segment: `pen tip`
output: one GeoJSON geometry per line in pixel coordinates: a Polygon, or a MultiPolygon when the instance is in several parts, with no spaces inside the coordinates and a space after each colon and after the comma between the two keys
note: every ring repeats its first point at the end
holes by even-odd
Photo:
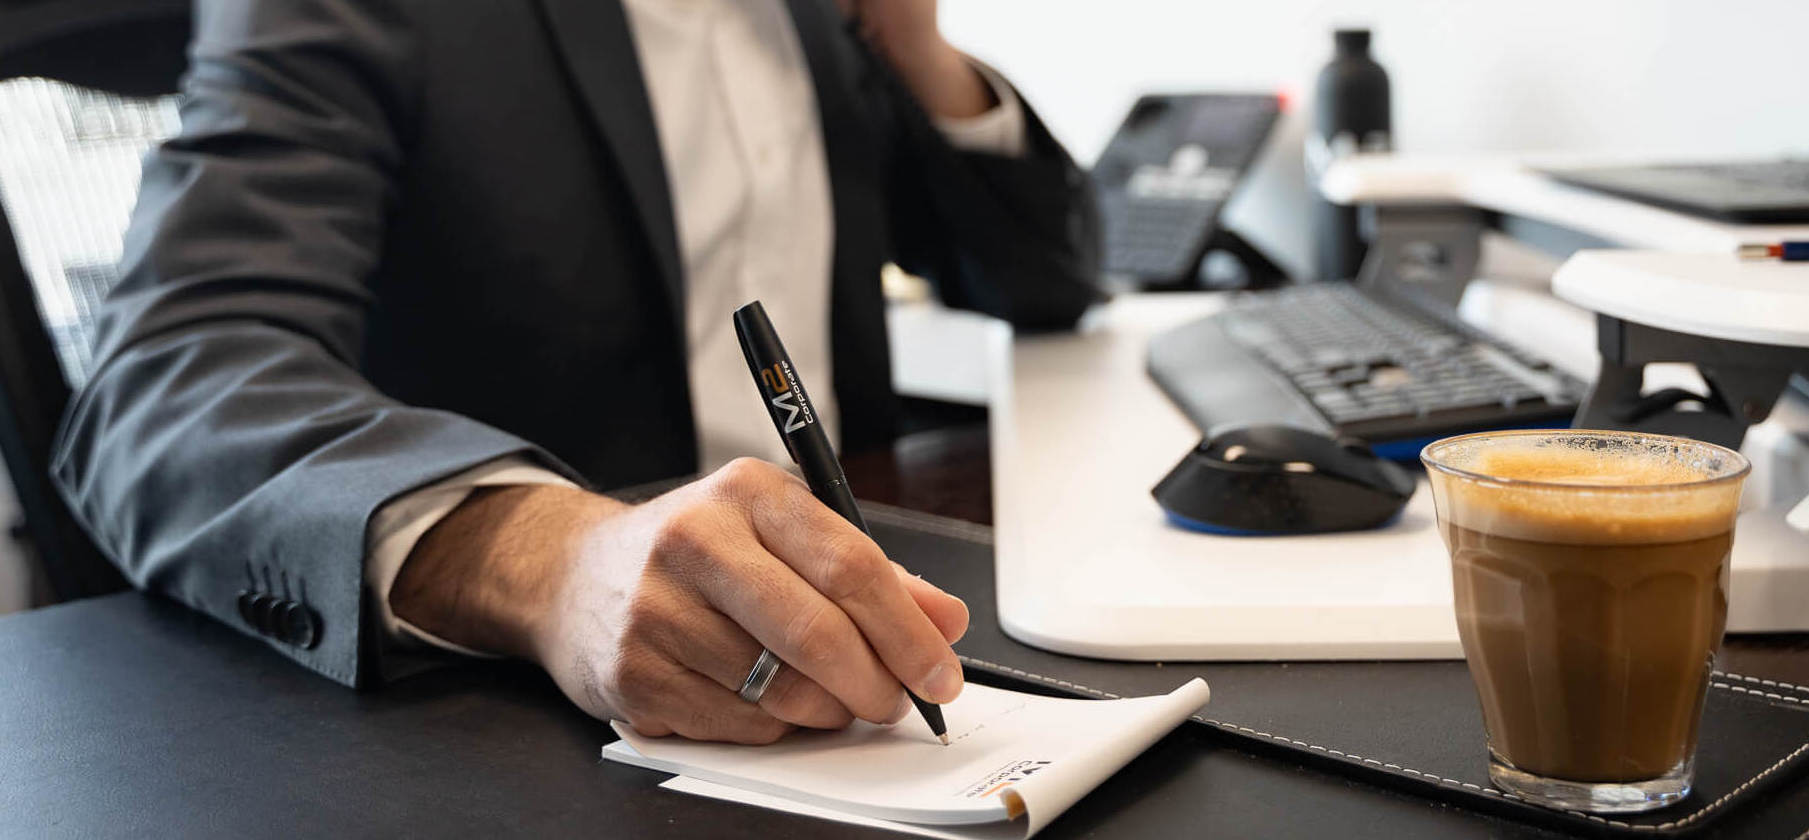
{"type": "Polygon", "coordinates": [[[941,734],[938,736],[942,744],[946,746],[950,744],[950,740],[947,734],[941,734]]]}

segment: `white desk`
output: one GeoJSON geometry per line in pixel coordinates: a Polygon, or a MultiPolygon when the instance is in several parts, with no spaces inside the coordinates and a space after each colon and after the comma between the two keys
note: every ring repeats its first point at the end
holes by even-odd
{"type": "Polygon", "coordinates": [[[972,312],[950,309],[930,300],[894,301],[887,305],[887,325],[892,358],[892,383],[900,395],[978,406],[988,405],[991,398],[988,366],[983,363],[992,349],[1009,343],[1013,332],[1006,322],[972,312]]]}
{"type": "Polygon", "coordinates": [[[1457,204],[1539,220],[1604,239],[1624,247],[1670,251],[1731,254],[1741,242],[1809,238],[1809,225],[1737,225],[1683,214],[1559,183],[1535,171],[1531,167],[1616,162],[1552,156],[1427,157],[1406,155],[1357,156],[1338,161],[1329,168],[1321,182],[1321,192],[1332,201],[1345,204],[1374,203],[1432,203],[1457,204]]]}
{"type": "Polygon", "coordinates": [[[1677,332],[1752,343],[1809,347],[1809,262],[1740,261],[1730,253],[1684,253],[1620,250],[1585,250],[1573,255],[1552,278],[1554,294],[1589,310],[1677,332]]]}
{"type": "MultiPolygon", "coordinates": [[[[1148,491],[1200,436],[1143,372],[1148,336],[1214,311],[1221,301],[1211,294],[1126,295],[1094,313],[1079,334],[1022,338],[993,352],[992,423],[996,560],[1001,624],[1009,634],[1030,644],[1066,653],[1121,659],[1263,659],[1454,658],[1461,655],[1452,611],[1448,558],[1435,530],[1430,494],[1421,488],[1397,523],[1381,530],[1338,535],[1248,538],[1207,535],[1170,527],[1148,491]]],[[[1742,518],[1733,566],[1730,629],[1736,631],[1809,629],[1809,556],[1748,558],[1742,550],[1781,537],[1763,530],[1785,528],[1781,520],[1742,518]]]]}
{"type": "Polygon", "coordinates": [[[1446,658],[1461,656],[1452,611],[1448,561],[1435,533],[1430,493],[1418,493],[1399,523],[1382,530],[1343,535],[1270,538],[1218,537],[1169,526],[1148,491],[1200,436],[1144,374],[1144,349],[1150,335],[1216,310],[1222,299],[1209,293],[1126,296],[1096,311],[1080,334],[1021,338],[1013,344],[1006,381],[995,382],[991,417],[995,518],[995,553],[1001,622],[1007,633],[1027,643],[1066,653],[1127,659],[1446,658]]]}

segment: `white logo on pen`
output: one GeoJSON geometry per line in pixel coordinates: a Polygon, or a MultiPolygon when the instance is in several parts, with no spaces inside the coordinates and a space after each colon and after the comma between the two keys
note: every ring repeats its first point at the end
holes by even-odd
{"type": "Polygon", "coordinates": [[[761,370],[761,380],[774,395],[768,399],[773,406],[786,412],[783,423],[784,432],[789,433],[794,432],[802,428],[813,420],[806,404],[797,397],[802,391],[792,386],[794,377],[788,366],[782,362],[761,370]]]}

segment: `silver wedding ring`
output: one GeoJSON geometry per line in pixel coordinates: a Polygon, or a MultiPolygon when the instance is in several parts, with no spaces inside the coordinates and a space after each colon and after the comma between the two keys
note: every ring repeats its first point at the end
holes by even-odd
{"type": "Polygon", "coordinates": [[[738,692],[739,698],[757,705],[784,663],[768,650],[763,648],[753,667],[738,692]]]}

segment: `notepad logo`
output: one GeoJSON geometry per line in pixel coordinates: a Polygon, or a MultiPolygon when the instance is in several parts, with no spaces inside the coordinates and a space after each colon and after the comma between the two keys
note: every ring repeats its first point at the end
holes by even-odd
{"type": "Polygon", "coordinates": [[[1006,764],[990,773],[982,779],[966,787],[963,796],[972,799],[992,796],[1013,785],[1024,781],[1050,766],[1053,762],[1046,760],[1017,760],[1006,764]]]}
{"type": "Polygon", "coordinates": [[[769,401],[784,432],[789,434],[814,421],[807,399],[802,396],[802,388],[795,387],[796,376],[785,362],[777,362],[770,367],[761,369],[760,373],[762,382],[769,392],[769,401]]]}

